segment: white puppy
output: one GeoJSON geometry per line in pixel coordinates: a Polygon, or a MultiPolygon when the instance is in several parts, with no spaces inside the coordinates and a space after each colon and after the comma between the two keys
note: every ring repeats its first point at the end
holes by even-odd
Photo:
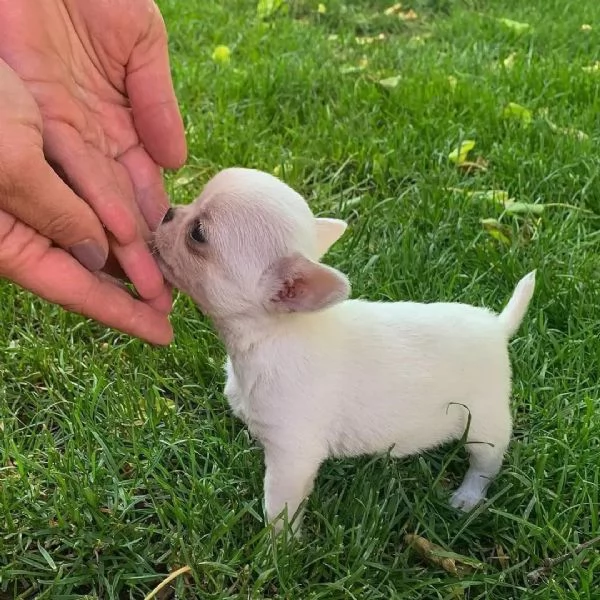
{"type": "Polygon", "coordinates": [[[389,452],[396,457],[406,456],[462,437],[470,420],[467,436],[470,467],[462,484],[452,496],[451,504],[467,511],[481,501],[492,478],[499,472],[511,434],[510,396],[511,376],[507,344],[521,323],[534,290],[535,273],[522,278],[504,311],[499,316],[485,309],[457,303],[372,302],[347,299],[351,287],[343,274],[318,262],[347,226],[340,220],[314,218],[304,198],[276,178],[260,171],[238,168],[223,170],[210,181],[192,205],[171,208],[155,234],[155,247],[166,278],[189,295],[212,319],[228,351],[226,395],[232,408],[265,447],[265,503],[268,520],[274,520],[287,508],[290,519],[310,492],[319,467],[326,458],[389,452]]]}

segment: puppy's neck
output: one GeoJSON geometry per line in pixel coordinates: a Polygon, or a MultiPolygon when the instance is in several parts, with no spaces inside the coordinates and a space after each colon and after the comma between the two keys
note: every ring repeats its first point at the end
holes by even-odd
{"type": "Polygon", "coordinates": [[[287,317],[291,315],[268,315],[252,316],[240,314],[223,318],[213,318],[214,325],[230,356],[241,356],[251,351],[267,340],[275,336],[282,326],[280,317],[287,317]]]}
{"type": "Polygon", "coordinates": [[[287,335],[302,336],[312,330],[315,322],[323,316],[316,313],[303,313],[295,312],[291,313],[255,315],[237,315],[224,318],[213,318],[213,322],[218,333],[226,348],[228,354],[233,358],[241,359],[245,356],[258,350],[265,344],[277,338],[285,337],[287,335]]]}

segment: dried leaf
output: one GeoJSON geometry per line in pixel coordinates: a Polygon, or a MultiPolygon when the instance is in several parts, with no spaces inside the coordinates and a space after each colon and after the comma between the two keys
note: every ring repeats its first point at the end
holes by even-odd
{"type": "Polygon", "coordinates": [[[364,56],[357,65],[345,65],[340,68],[340,74],[349,74],[358,72],[362,71],[366,69],[368,65],[368,59],[364,56]]]}
{"type": "Polygon", "coordinates": [[[212,59],[216,62],[220,64],[225,64],[230,62],[231,52],[230,48],[224,45],[218,45],[214,50],[212,54],[212,59]]]}
{"type": "Polygon", "coordinates": [[[479,562],[464,556],[454,553],[445,550],[441,547],[420,536],[412,534],[407,534],[404,538],[405,543],[411,547],[425,562],[441,568],[445,571],[451,574],[459,577],[473,572],[473,569],[482,566],[479,562]]]}
{"type": "Polygon", "coordinates": [[[501,223],[496,218],[486,218],[481,220],[484,230],[493,238],[506,245],[511,245],[511,240],[512,230],[507,226],[501,223]]]}
{"type": "Polygon", "coordinates": [[[475,146],[476,142],[472,140],[465,140],[455,149],[449,153],[448,158],[450,161],[458,165],[459,165],[465,162],[468,154],[475,146]]]}
{"type": "Polygon", "coordinates": [[[383,41],[386,37],[385,33],[381,33],[376,36],[361,36],[355,37],[355,41],[360,45],[368,45],[373,43],[377,41],[383,41]]]}
{"type": "Polygon", "coordinates": [[[417,14],[414,10],[410,9],[410,10],[404,12],[400,12],[398,15],[401,20],[406,21],[413,21],[419,18],[417,14]]]}
{"type": "Polygon", "coordinates": [[[580,29],[584,32],[588,32],[592,30],[592,26],[588,24],[582,24],[580,29]]]}
{"type": "Polygon", "coordinates": [[[465,161],[459,164],[457,164],[457,168],[461,171],[466,174],[470,174],[476,171],[487,171],[488,161],[482,157],[478,156],[475,161],[465,161]]]}
{"type": "Polygon", "coordinates": [[[456,77],[452,76],[448,76],[447,79],[449,85],[452,91],[453,90],[454,91],[456,89],[458,81],[456,77]]]}
{"type": "Polygon", "coordinates": [[[600,61],[596,61],[596,62],[588,66],[581,67],[583,71],[589,73],[595,73],[600,72],[600,61]]]}
{"type": "Polygon", "coordinates": [[[515,60],[517,56],[517,52],[513,52],[502,61],[504,67],[508,70],[512,69],[514,65],[515,60]]]}
{"type": "Polygon", "coordinates": [[[389,16],[390,15],[399,14],[402,10],[402,3],[397,3],[385,9],[384,14],[389,16]]]}
{"type": "Polygon", "coordinates": [[[501,545],[495,545],[495,554],[501,568],[505,571],[510,565],[509,556],[501,545]]]}
{"type": "Polygon", "coordinates": [[[568,127],[566,128],[561,127],[556,130],[559,133],[573,137],[580,141],[583,141],[589,139],[589,135],[583,131],[573,128],[568,127]]]}
{"type": "Polygon", "coordinates": [[[507,191],[498,189],[480,190],[469,190],[458,188],[449,188],[448,191],[450,191],[461,194],[474,201],[483,202],[492,202],[502,205],[511,200],[507,191]]]}
{"type": "Polygon", "coordinates": [[[320,14],[326,14],[327,10],[326,5],[322,3],[319,3],[317,8],[317,12],[320,14]]]}
{"type": "Polygon", "coordinates": [[[532,120],[532,112],[528,109],[514,102],[509,102],[506,106],[503,111],[502,115],[504,118],[517,120],[521,121],[525,125],[529,125],[532,120]]]}
{"type": "Polygon", "coordinates": [[[515,21],[507,18],[501,18],[497,20],[507,28],[519,34],[523,33],[531,29],[531,27],[529,23],[515,21]]]}
{"type": "Polygon", "coordinates": [[[400,75],[396,75],[398,76],[393,76],[379,80],[378,83],[383,87],[390,89],[397,87],[402,78],[400,75]]]}
{"type": "Polygon", "coordinates": [[[545,109],[540,113],[544,115],[547,124],[553,132],[574,137],[575,138],[580,141],[583,141],[589,139],[589,135],[584,132],[575,128],[567,127],[561,127],[557,125],[546,116],[549,110],[545,109]]]}

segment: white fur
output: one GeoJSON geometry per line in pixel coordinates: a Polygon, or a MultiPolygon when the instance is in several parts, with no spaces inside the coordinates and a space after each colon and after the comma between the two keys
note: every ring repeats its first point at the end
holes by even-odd
{"type": "MultiPolygon", "coordinates": [[[[451,505],[468,511],[483,499],[493,477],[498,473],[511,435],[510,397],[511,375],[507,345],[525,313],[534,290],[535,272],[528,274],[520,282],[501,316],[484,309],[456,303],[373,302],[343,299],[349,292],[345,278],[336,271],[303,259],[292,268],[285,265],[272,271],[272,255],[255,292],[242,290],[246,299],[256,292],[264,304],[221,315],[215,306],[204,307],[211,313],[228,350],[226,395],[233,410],[265,447],[265,506],[268,519],[273,522],[286,508],[290,519],[311,491],[319,467],[326,458],[390,452],[395,456],[406,456],[463,436],[471,416],[467,439],[471,465],[462,484],[451,498],[451,505]],[[292,290],[293,306],[285,293],[273,298],[273,289],[292,290]],[[306,297],[296,283],[306,286],[310,292],[306,297]],[[312,280],[313,270],[323,276],[312,280]],[[338,296],[325,296],[322,288],[338,296]]],[[[346,226],[332,220],[313,226],[305,246],[314,247],[315,229],[319,256],[342,234],[346,226]]],[[[283,207],[290,198],[286,185],[273,186],[273,178],[263,174],[268,201],[283,207]]],[[[254,197],[259,197],[261,178],[255,171],[227,170],[239,189],[241,180],[252,184],[254,197]]],[[[282,248],[281,253],[289,263],[291,248],[282,248]]],[[[220,194],[227,190],[228,181],[221,179],[220,194]]],[[[269,213],[261,218],[277,220],[277,213],[269,213]]],[[[185,277],[179,274],[178,281],[186,289],[185,277]]],[[[197,298],[208,295],[204,289],[197,298]]]]}

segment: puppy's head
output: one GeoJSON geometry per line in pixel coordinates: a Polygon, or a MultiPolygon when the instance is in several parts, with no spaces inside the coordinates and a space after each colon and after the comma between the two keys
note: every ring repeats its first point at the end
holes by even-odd
{"type": "Polygon", "coordinates": [[[154,243],[160,265],[166,278],[174,285],[191,296],[202,310],[213,317],[226,318],[230,316],[320,310],[348,298],[350,288],[344,274],[317,262],[346,229],[346,223],[335,219],[316,219],[303,198],[280,180],[264,172],[249,169],[233,168],[222,171],[209,181],[202,193],[191,205],[171,207],[155,233],[154,243]]]}

